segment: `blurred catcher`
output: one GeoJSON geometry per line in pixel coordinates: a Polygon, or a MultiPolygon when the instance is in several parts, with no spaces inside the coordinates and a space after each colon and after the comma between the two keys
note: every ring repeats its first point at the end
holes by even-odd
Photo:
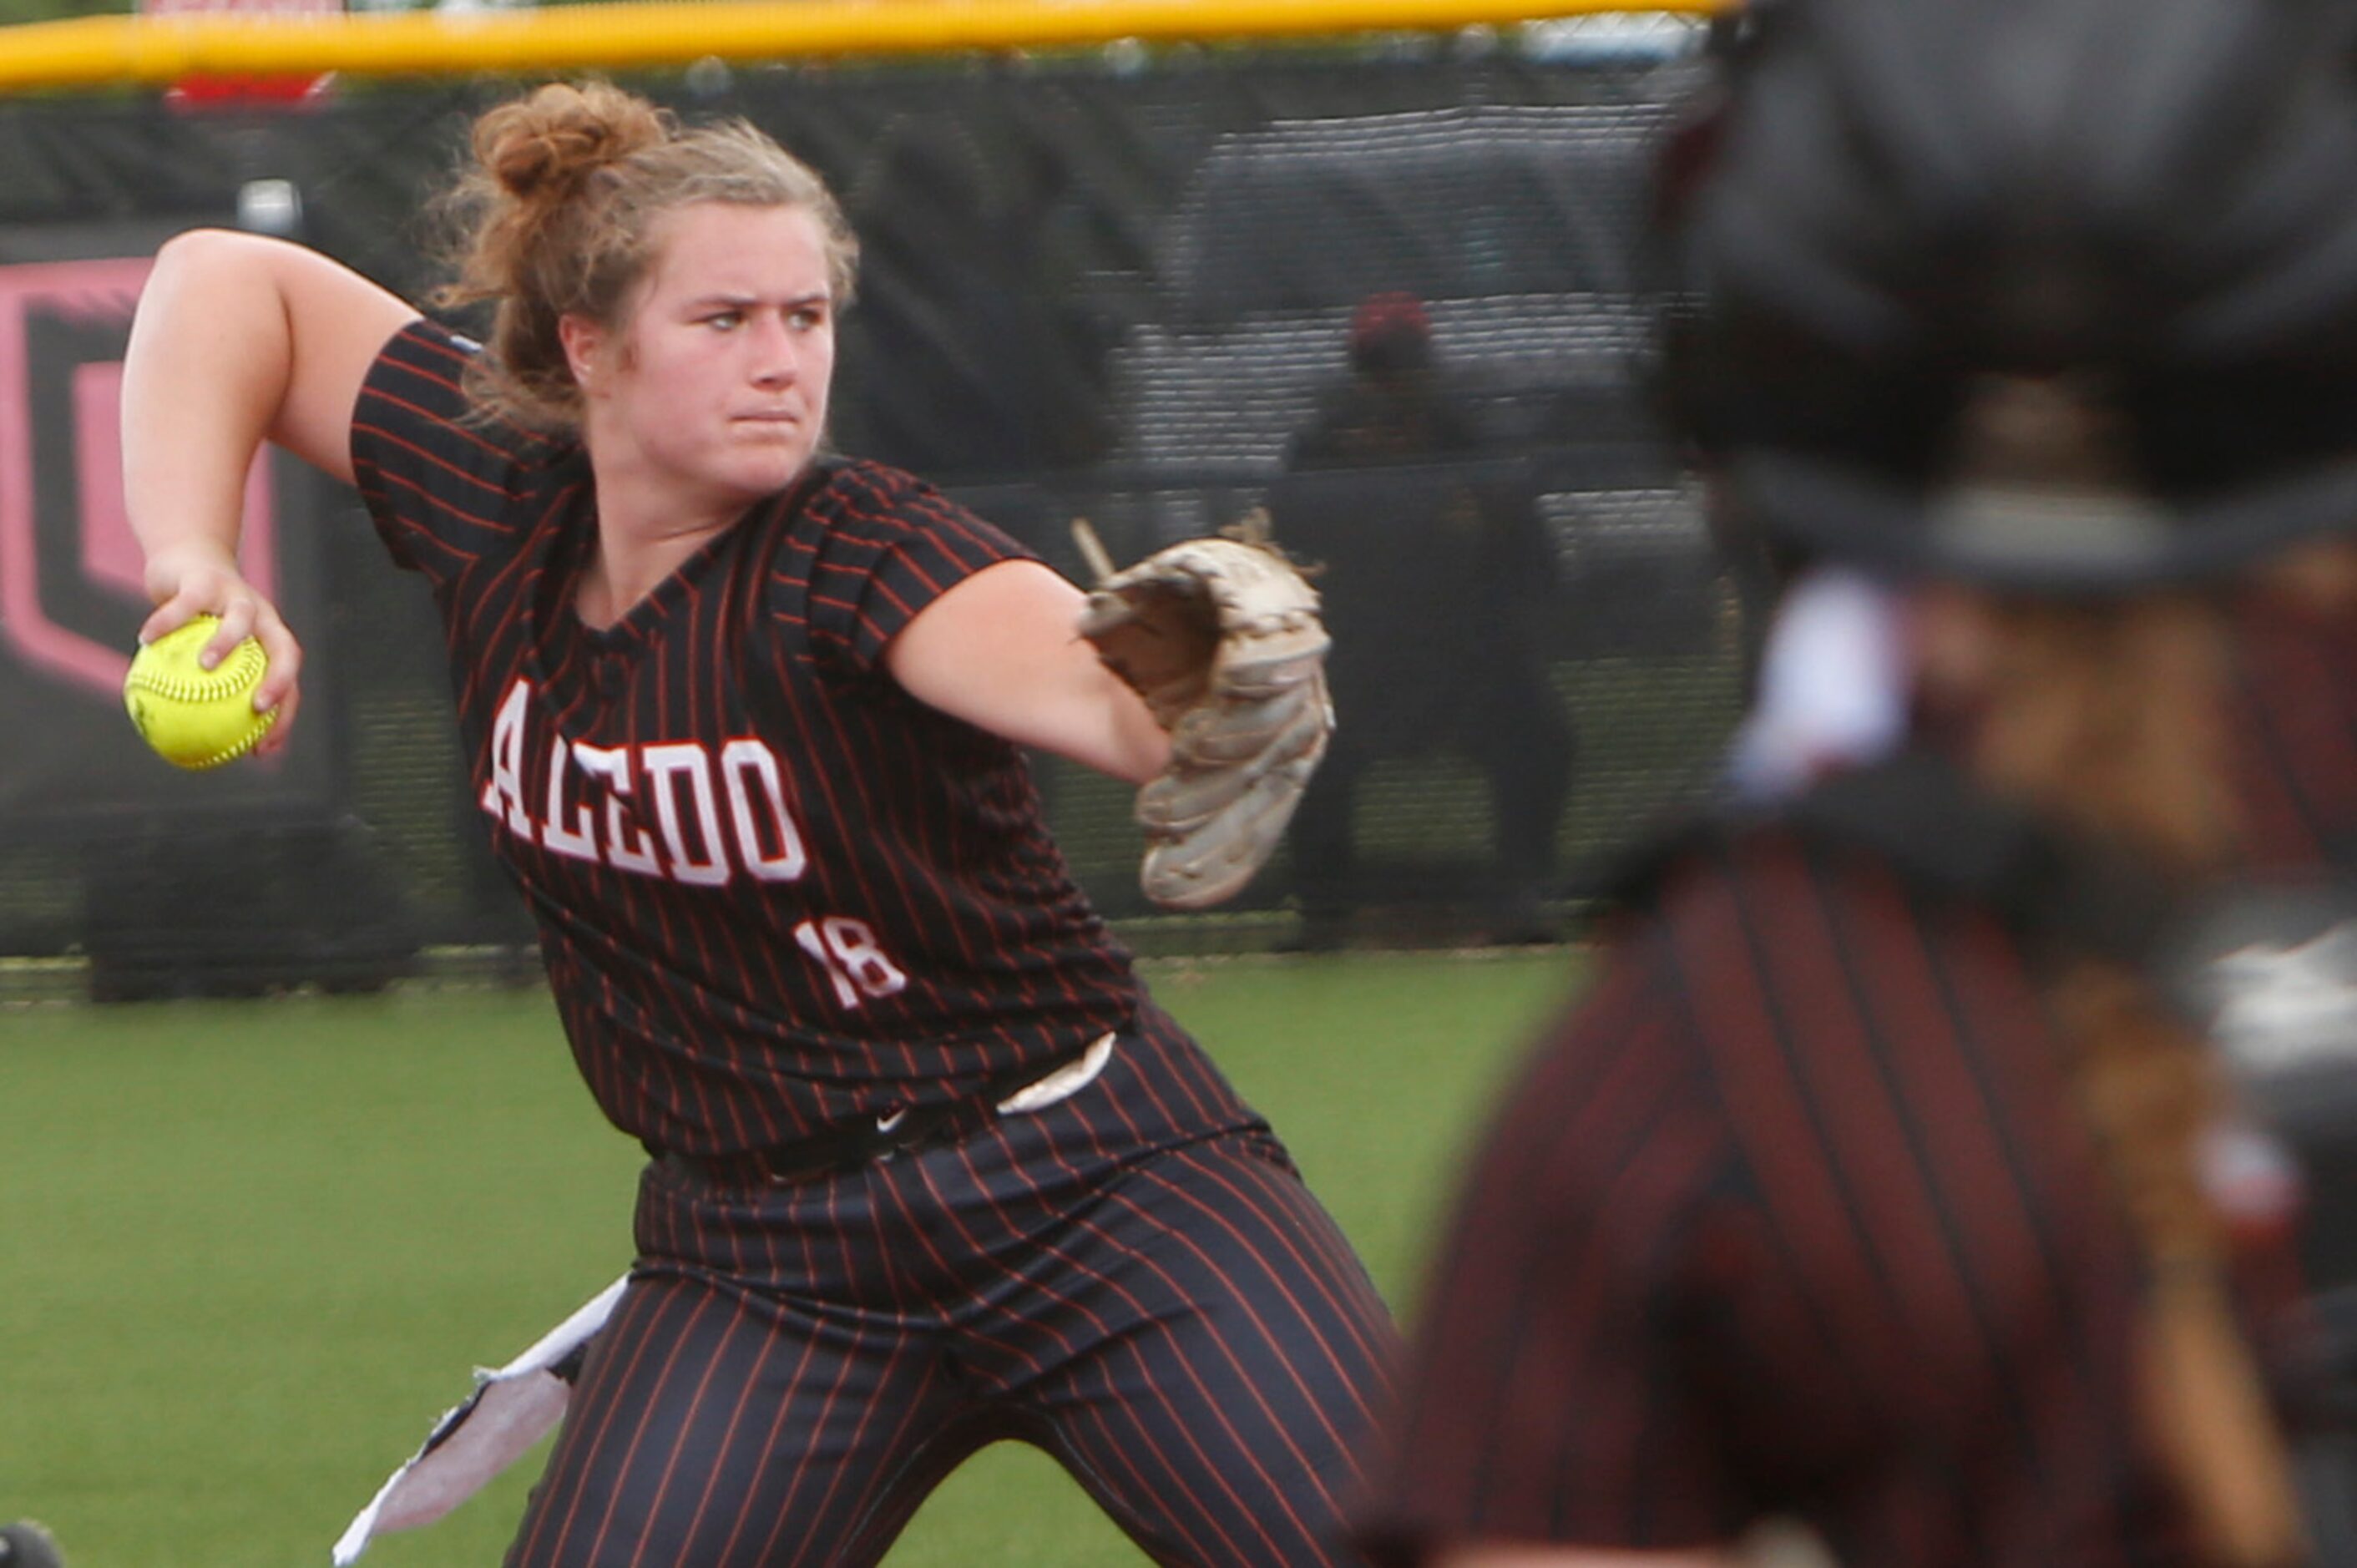
{"type": "Polygon", "coordinates": [[[1476,1568],[1726,1563],[1765,1521],[1800,1520],[1840,1563],[1887,1568],[2029,1568],[2085,1562],[2265,1568],[2357,1562],[2340,1377],[2288,1253],[2297,1185],[2259,1108],[2357,1051],[2357,889],[2243,869],[2221,605],[2357,521],[2357,109],[2341,5],[2238,0],[1794,0],[1756,11],[1664,156],[1665,210],[1683,288],[1664,315],[1670,384],[1730,536],[1763,540],[1807,575],[1779,610],[1737,798],[1629,869],[1595,988],[1543,1043],[1481,1150],[1436,1282],[1367,1532],[1380,1560],[1476,1568]],[[1831,681],[1869,690],[1825,746],[1796,745],[1783,694],[1831,681]],[[1846,649],[1800,682],[1781,662],[1846,649]]]}

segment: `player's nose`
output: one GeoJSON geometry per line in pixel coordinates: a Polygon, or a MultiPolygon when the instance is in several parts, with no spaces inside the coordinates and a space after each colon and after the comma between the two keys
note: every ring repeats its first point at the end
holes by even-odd
{"type": "Polygon", "coordinates": [[[750,334],[749,371],[754,381],[765,386],[788,384],[797,377],[798,370],[791,328],[780,315],[765,312],[755,318],[750,334]]]}

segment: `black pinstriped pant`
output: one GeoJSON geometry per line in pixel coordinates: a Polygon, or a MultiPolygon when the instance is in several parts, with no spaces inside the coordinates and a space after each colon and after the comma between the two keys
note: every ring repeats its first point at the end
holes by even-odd
{"type": "Polygon", "coordinates": [[[751,1193],[715,1192],[662,1165],[642,1178],[635,1278],[585,1364],[564,1431],[507,1562],[511,1568],[834,1568],[876,1563],[931,1488],[968,1455],[999,1437],[1024,1439],[1055,1455],[1141,1548],[1160,1563],[1213,1567],[1356,1562],[1340,1542],[1340,1515],[1358,1486],[1357,1452],[1387,1398],[1393,1329],[1361,1267],[1275,1142],[1174,1026],[1124,1038],[1103,1077],[1064,1103],[1004,1121],[965,1141],[840,1176],[751,1193]]]}

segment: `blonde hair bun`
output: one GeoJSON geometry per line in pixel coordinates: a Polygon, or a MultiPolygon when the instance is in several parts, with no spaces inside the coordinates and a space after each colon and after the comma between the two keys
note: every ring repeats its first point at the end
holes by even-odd
{"type": "Polygon", "coordinates": [[[484,114],[473,129],[473,149],[481,167],[501,189],[521,201],[557,201],[573,193],[590,174],[671,139],[674,132],[669,114],[644,100],[608,84],[595,81],[580,84],[551,84],[484,114]]]}

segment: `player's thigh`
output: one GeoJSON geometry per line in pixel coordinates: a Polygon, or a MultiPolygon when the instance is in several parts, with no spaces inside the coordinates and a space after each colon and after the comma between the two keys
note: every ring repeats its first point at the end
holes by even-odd
{"type": "Polygon", "coordinates": [[[1032,1354],[1052,1369],[1028,1386],[1024,1401],[1047,1420],[1049,1445],[1135,1539],[1163,1562],[1202,1564],[1307,1564],[1352,1561],[1340,1542],[1370,1430],[1383,1413],[1395,1343],[1386,1310],[1339,1230],[1265,1137],[1242,1134],[1173,1152],[1131,1169],[1074,1229],[1062,1255],[1057,1303],[1041,1316],[1052,1337],[1033,1341],[1032,1354]]]}
{"type": "Polygon", "coordinates": [[[936,1345],[884,1319],[829,1315],[683,1275],[635,1279],[587,1357],[565,1423],[507,1562],[509,1568],[760,1568],[873,1562],[922,1496],[916,1477],[936,1477],[943,1466],[925,1463],[927,1445],[943,1431],[946,1394],[936,1345]]]}

